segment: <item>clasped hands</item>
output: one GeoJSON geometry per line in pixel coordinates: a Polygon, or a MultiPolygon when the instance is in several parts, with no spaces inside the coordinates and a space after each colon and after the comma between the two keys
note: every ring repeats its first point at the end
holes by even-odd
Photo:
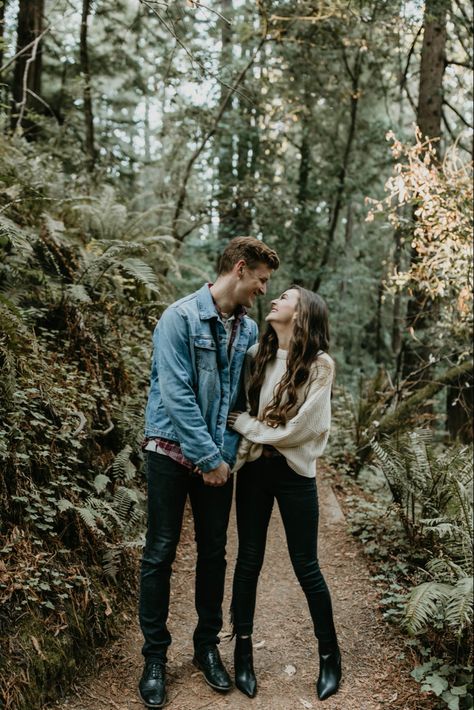
{"type": "MultiPolygon", "coordinates": [[[[224,485],[232,474],[228,463],[222,462],[219,466],[205,473],[200,470],[198,466],[194,467],[193,472],[202,476],[204,484],[209,486],[218,487],[224,485]]],[[[231,428],[241,412],[235,411],[229,414],[227,422],[228,427],[231,428]]]]}

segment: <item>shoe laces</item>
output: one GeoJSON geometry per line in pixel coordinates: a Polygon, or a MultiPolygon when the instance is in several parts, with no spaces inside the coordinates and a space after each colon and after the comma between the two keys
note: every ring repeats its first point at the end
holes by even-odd
{"type": "Polygon", "coordinates": [[[221,661],[218,649],[215,647],[209,647],[206,651],[206,655],[210,666],[217,667],[221,665],[221,661]]]}
{"type": "Polygon", "coordinates": [[[160,679],[164,677],[165,672],[165,668],[163,663],[156,662],[152,662],[148,665],[147,669],[149,677],[153,679],[160,679]]]}

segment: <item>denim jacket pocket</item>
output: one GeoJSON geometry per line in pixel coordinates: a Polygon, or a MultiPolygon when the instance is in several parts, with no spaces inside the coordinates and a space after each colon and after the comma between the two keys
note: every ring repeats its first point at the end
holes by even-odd
{"type": "Polygon", "coordinates": [[[194,343],[196,362],[197,370],[200,371],[217,372],[217,359],[216,344],[212,337],[199,336],[195,338],[194,343]]]}

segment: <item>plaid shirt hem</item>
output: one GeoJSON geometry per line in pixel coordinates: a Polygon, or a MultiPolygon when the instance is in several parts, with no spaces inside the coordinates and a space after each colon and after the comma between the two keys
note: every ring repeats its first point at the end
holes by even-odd
{"type": "Polygon", "coordinates": [[[194,470],[194,464],[183,455],[180,445],[176,442],[158,437],[151,437],[144,440],[142,444],[142,450],[151,451],[162,454],[167,456],[179,464],[191,470],[194,470]]]}

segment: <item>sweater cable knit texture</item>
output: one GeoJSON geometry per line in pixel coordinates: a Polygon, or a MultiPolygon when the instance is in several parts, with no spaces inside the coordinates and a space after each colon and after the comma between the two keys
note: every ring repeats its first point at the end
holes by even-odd
{"type": "MultiPolygon", "coordinates": [[[[331,390],[334,374],[334,362],[328,354],[321,352],[312,368],[311,381],[299,389],[296,411],[287,421],[285,425],[272,427],[246,412],[239,415],[233,427],[243,436],[234,470],[237,471],[244,463],[256,460],[262,455],[262,444],[272,445],[285,457],[289,466],[297,473],[306,477],[316,477],[316,460],[323,453],[328,440],[331,418],[331,390]]],[[[278,349],[275,359],[267,365],[265,375],[260,394],[258,416],[261,416],[265,408],[272,400],[277,386],[286,371],[287,350],[278,349]]],[[[255,357],[258,348],[257,344],[250,348],[247,354],[246,379],[246,387],[248,384],[251,358],[255,357]]]]}

